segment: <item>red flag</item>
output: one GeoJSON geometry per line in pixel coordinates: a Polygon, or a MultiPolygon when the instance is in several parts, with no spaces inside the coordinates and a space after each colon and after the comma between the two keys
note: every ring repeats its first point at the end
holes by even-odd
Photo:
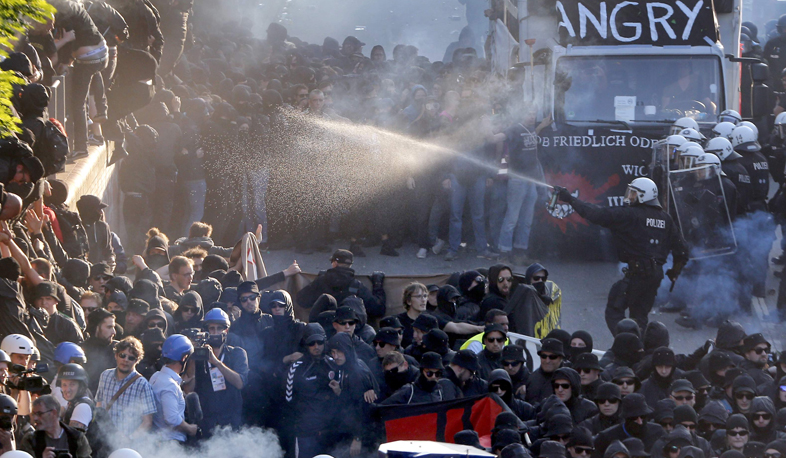
{"type": "Polygon", "coordinates": [[[402,440],[426,440],[452,443],[455,433],[467,429],[475,430],[480,437],[490,435],[497,415],[504,411],[511,411],[496,394],[487,394],[479,396],[448,401],[421,404],[376,406],[375,411],[384,424],[387,442],[402,440]]]}

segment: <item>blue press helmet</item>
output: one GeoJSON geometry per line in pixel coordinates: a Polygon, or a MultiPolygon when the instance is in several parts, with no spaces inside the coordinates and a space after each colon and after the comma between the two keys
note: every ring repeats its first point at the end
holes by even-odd
{"type": "Polygon", "coordinates": [[[175,361],[182,361],[184,357],[193,353],[194,347],[190,340],[186,336],[179,334],[174,334],[166,339],[162,348],[162,357],[175,361]]]}
{"type": "Polygon", "coordinates": [[[63,365],[71,363],[72,361],[78,364],[85,364],[87,360],[85,353],[81,347],[71,342],[63,342],[58,344],[54,351],[54,360],[63,365]]]}
{"type": "Polygon", "coordinates": [[[205,326],[210,323],[219,323],[225,325],[228,329],[230,326],[230,320],[228,314],[219,308],[213,308],[208,311],[205,315],[203,321],[205,326]]]}

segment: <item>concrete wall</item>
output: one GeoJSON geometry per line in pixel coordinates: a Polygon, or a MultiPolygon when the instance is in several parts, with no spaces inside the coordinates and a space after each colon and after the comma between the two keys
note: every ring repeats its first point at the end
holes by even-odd
{"type": "Polygon", "coordinates": [[[100,196],[102,201],[109,206],[104,210],[106,220],[110,225],[112,230],[125,240],[124,224],[122,214],[122,195],[117,177],[118,168],[114,165],[108,166],[110,148],[102,146],[99,147],[90,147],[88,156],[73,163],[69,161],[64,171],[55,176],[67,183],[69,188],[69,195],[67,203],[72,210],[76,211],[76,203],[82,195],[89,194],[100,196]]]}

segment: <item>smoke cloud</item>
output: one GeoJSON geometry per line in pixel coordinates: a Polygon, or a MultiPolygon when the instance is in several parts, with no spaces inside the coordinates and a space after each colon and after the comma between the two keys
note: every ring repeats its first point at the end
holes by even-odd
{"type": "Polygon", "coordinates": [[[172,441],[162,440],[160,436],[152,434],[134,439],[133,443],[128,444],[123,440],[116,439],[109,442],[113,444],[113,449],[126,447],[136,450],[144,458],[281,458],[285,455],[274,432],[256,427],[244,427],[237,431],[227,427],[216,428],[212,437],[202,441],[194,448],[186,448],[172,441]]]}

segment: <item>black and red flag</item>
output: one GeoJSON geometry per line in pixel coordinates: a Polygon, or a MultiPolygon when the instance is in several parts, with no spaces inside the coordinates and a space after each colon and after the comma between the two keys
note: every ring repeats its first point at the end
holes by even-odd
{"type": "Polygon", "coordinates": [[[457,432],[467,429],[471,429],[477,432],[482,442],[487,442],[491,434],[497,414],[510,410],[504,402],[495,394],[490,394],[454,400],[431,403],[404,405],[375,406],[374,410],[383,423],[387,442],[402,440],[424,440],[453,443],[453,437],[457,432]]]}

